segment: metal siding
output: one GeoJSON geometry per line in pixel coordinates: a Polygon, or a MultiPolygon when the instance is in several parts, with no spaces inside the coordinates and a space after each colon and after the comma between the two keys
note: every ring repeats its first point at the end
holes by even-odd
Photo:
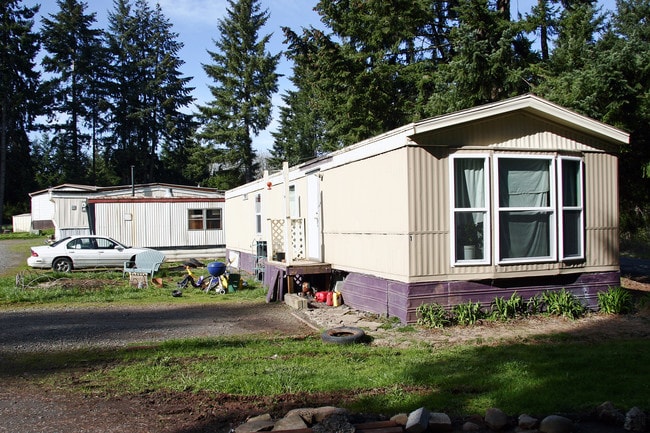
{"type": "MultiPolygon", "coordinates": [[[[225,245],[225,230],[189,232],[187,226],[187,209],[192,208],[202,209],[207,208],[223,208],[225,204],[212,202],[196,202],[180,203],[160,201],[156,202],[139,203],[135,202],[99,203],[95,205],[97,233],[112,237],[119,241],[132,246],[154,248],[159,247],[204,246],[225,245]],[[130,220],[124,217],[130,214],[130,220]]],[[[225,221],[225,211],[221,217],[225,221]]]]}
{"type": "Polygon", "coordinates": [[[409,212],[410,241],[409,256],[410,261],[409,272],[411,277],[431,275],[441,275],[447,273],[449,268],[448,199],[448,165],[446,156],[436,155],[432,150],[418,147],[411,147],[408,154],[409,212]]]}
{"type": "Polygon", "coordinates": [[[618,179],[618,163],[615,155],[587,153],[585,157],[585,190],[586,250],[587,266],[592,267],[618,266],[619,244],[618,179]]]}

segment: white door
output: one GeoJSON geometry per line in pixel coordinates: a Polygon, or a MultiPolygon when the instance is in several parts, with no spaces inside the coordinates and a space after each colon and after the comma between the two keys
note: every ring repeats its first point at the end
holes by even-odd
{"type": "Polygon", "coordinates": [[[307,176],[307,204],[306,227],[307,249],[307,255],[310,260],[322,261],[322,246],[321,213],[321,201],[320,180],[318,173],[307,176]]]}

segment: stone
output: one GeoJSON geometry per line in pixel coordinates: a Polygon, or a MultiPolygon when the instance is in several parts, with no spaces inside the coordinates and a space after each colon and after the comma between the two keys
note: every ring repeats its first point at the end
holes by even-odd
{"type": "Polygon", "coordinates": [[[480,425],[470,421],[468,421],[463,424],[462,429],[464,431],[472,432],[473,431],[478,431],[481,429],[480,425]]]}
{"type": "Polygon", "coordinates": [[[269,414],[263,414],[249,419],[243,424],[235,428],[235,433],[250,433],[263,431],[267,431],[272,429],[275,423],[274,422],[269,414]]]}
{"type": "Polygon", "coordinates": [[[339,408],[331,406],[325,406],[314,409],[313,416],[313,422],[318,423],[333,415],[344,415],[346,416],[350,413],[345,409],[339,408]]]}
{"type": "Polygon", "coordinates": [[[355,433],[355,427],[350,422],[347,415],[343,413],[334,413],[327,417],[317,424],[312,427],[313,433],[355,433]]]}
{"type": "Polygon", "coordinates": [[[622,425],[625,420],[625,416],[614,406],[612,402],[606,401],[600,405],[596,408],[596,412],[598,420],[605,423],[613,425],[622,425]]]}
{"type": "Polygon", "coordinates": [[[496,431],[502,430],[506,426],[508,425],[508,417],[504,412],[497,408],[489,408],[486,412],[485,419],[484,417],[485,422],[490,429],[496,431]]]}
{"type": "Polygon", "coordinates": [[[635,432],[646,432],[646,415],[642,410],[637,407],[634,407],[629,410],[625,416],[624,427],[625,430],[635,432]]]}
{"type": "Polygon", "coordinates": [[[276,422],[272,430],[274,431],[279,430],[294,430],[306,428],[308,427],[305,422],[299,415],[295,414],[295,415],[286,416],[276,422]]]}
{"type": "Polygon", "coordinates": [[[556,415],[551,415],[544,418],[541,422],[538,430],[542,433],[570,433],[574,430],[573,422],[568,418],[556,415]]]}
{"type": "Polygon", "coordinates": [[[429,419],[428,424],[430,432],[446,432],[452,430],[452,423],[450,418],[447,414],[443,413],[439,413],[431,412],[429,415],[429,419]]]}
{"type": "Polygon", "coordinates": [[[303,310],[307,310],[309,307],[309,303],[307,298],[300,295],[291,293],[293,294],[284,294],[284,303],[295,309],[303,310]]]}
{"type": "Polygon", "coordinates": [[[405,426],[408,420],[408,414],[404,413],[400,413],[391,417],[390,420],[401,426],[405,426]]]}
{"type": "Polygon", "coordinates": [[[525,429],[528,430],[532,429],[537,425],[538,421],[539,420],[526,414],[521,414],[518,419],[518,425],[521,429],[525,429]]]}
{"type": "Polygon", "coordinates": [[[420,433],[424,432],[428,428],[430,412],[425,408],[422,407],[414,411],[409,414],[405,430],[408,433],[420,433]]]}

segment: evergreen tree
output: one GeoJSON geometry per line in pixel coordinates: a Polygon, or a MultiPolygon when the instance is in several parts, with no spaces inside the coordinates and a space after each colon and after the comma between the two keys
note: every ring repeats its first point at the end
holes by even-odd
{"type": "Polygon", "coordinates": [[[163,149],[170,151],[183,144],[191,132],[191,116],[179,111],[192,102],[191,90],[188,86],[190,78],[182,77],[179,69],[183,62],[177,55],[183,45],[175,39],[179,36],[171,31],[171,24],[164,16],[159,5],[151,9],[146,0],[136,0],[134,4],[127,0],[116,0],[114,13],[109,14],[109,27],[108,42],[111,55],[111,119],[114,139],[106,149],[106,157],[122,182],[130,181],[130,165],[135,167],[139,182],[150,182],[158,179],[161,171],[160,154],[163,149]]]}
{"type": "Polygon", "coordinates": [[[427,112],[429,116],[454,111],[487,103],[524,93],[529,92],[530,66],[538,60],[531,48],[531,43],[523,34],[524,28],[522,23],[510,21],[509,5],[497,4],[498,8],[491,6],[487,0],[463,0],[457,8],[459,23],[451,32],[453,56],[449,62],[441,67],[436,75],[436,87],[428,103],[427,112]]]}
{"type": "Polygon", "coordinates": [[[272,96],[277,90],[278,76],[276,70],[280,55],[272,55],[265,50],[271,35],[259,37],[258,33],[267,21],[269,16],[267,11],[262,12],[258,0],[229,0],[225,18],[218,21],[220,40],[214,40],[216,51],[208,51],[212,60],[211,64],[203,65],[205,72],[215,83],[209,87],[213,98],[207,105],[199,107],[203,128],[200,135],[201,139],[210,146],[218,150],[218,162],[222,170],[216,175],[222,179],[216,181],[220,188],[230,188],[254,179],[258,166],[255,159],[256,154],[252,146],[252,136],[257,135],[268,126],[271,120],[272,96]]]}
{"type": "Polygon", "coordinates": [[[90,28],[95,21],[95,13],[85,15],[86,4],[77,0],[58,0],[59,13],[42,20],[42,29],[43,45],[48,54],[42,60],[43,68],[52,78],[45,82],[53,100],[50,109],[48,127],[53,135],[52,143],[56,145],[52,149],[56,156],[60,182],[87,183],[92,177],[92,167],[89,161],[94,160],[91,147],[92,135],[98,115],[96,111],[99,88],[95,79],[96,72],[104,69],[101,64],[103,58],[95,54],[102,51],[101,31],[90,28]]]}
{"type": "Polygon", "coordinates": [[[33,19],[39,7],[22,7],[20,1],[6,0],[0,3],[0,164],[0,223],[15,211],[23,212],[28,209],[25,198],[33,185],[32,164],[28,164],[30,147],[28,136],[33,124],[34,117],[39,114],[42,103],[38,91],[39,74],[36,70],[35,59],[39,49],[38,35],[32,31],[34,23],[33,19]]]}

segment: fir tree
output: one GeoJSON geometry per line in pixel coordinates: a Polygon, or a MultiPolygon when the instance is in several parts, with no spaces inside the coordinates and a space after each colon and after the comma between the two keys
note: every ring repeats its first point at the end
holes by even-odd
{"type": "Polygon", "coordinates": [[[190,78],[182,77],[179,69],[183,62],[177,55],[183,45],[177,41],[178,34],[171,32],[171,24],[164,16],[159,5],[151,9],[146,0],[136,0],[133,5],[127,0],[116,0],[116,9],[109,17],[109,47],[112,60],[111,69],[112,103],[111,108],[114,140],[106,151],[108,159],[124,183],[129,180],[131,165],[135,166],[139,182],[157,181],[161,169],[160,154],[163,149],[169,150],[184,143],[191,131],[191,116],[181,112],[182,108],[186,107],[192,102],[191,89],[188,85],[190,78]]]}
{"type": "Polygon", "coordinates": [[[103,58],[95,54],[102,51],[101,40],[101,31],[90,28],[95,21],[95,14],[84,14],[86,5],[75,0],[58,0],[59,12],[42,20],[42,29],[43,45],[47,52],[42,61],[43,70],[53,77],[45,83],[52,94],[48,127],[52,134],[56,164],[59,168],[59,182],[85,183],[92,177],[91,165],[87,163],[94,156],[91,152],[91,131],[95,129],[93,121],[97,119],[97,95],[93,92],[99,92],[95,71],[104,69],[101,65],[103,58]]]}
{"type": "Polygon", "coordinates": [[[31,166],[28,162],[30,149],[28,136],[33,124],[34,117],[40,113],[43,101],[39,96],[38,89],[39,74],[36,70],[35,59],[39,49],[38,35],[32,31],[34,23],[33,19],[39,7],[22,7],[20,1],[7,0],[0,3],[0,170],[0,221],[4,221],[5,213],[10,214],[14,211],[24,212],[29,209],[25,202],[25,197],[33,184],[31,166]]]}
{"type": "Polygon", "coordinates": [[[222,188],[230,188],[254,179],[258,167],[255,159],[256,153],[252,147],[252,137],[257,135],[268,126],[271,120],[272,104],[272,96],[277,90],[278,77],[276,70],[280,54],[272,55],[265,50],[271,35],[259,37],[258,33],[268,19],[268,12],[260,10],[259,0],[228,0],[227,16],[217,22],[221,39],[213,41],[217,50],[208,51],[212,60],[211,64],[203,65],[205,72],[215,83],[209,86],[213,99],[205,105],[199,107],[203,127],[200,136],[203,142],[219,151],[217,163],[221,169],[217,176],[223,178],[216,183],[222,188]]]}

